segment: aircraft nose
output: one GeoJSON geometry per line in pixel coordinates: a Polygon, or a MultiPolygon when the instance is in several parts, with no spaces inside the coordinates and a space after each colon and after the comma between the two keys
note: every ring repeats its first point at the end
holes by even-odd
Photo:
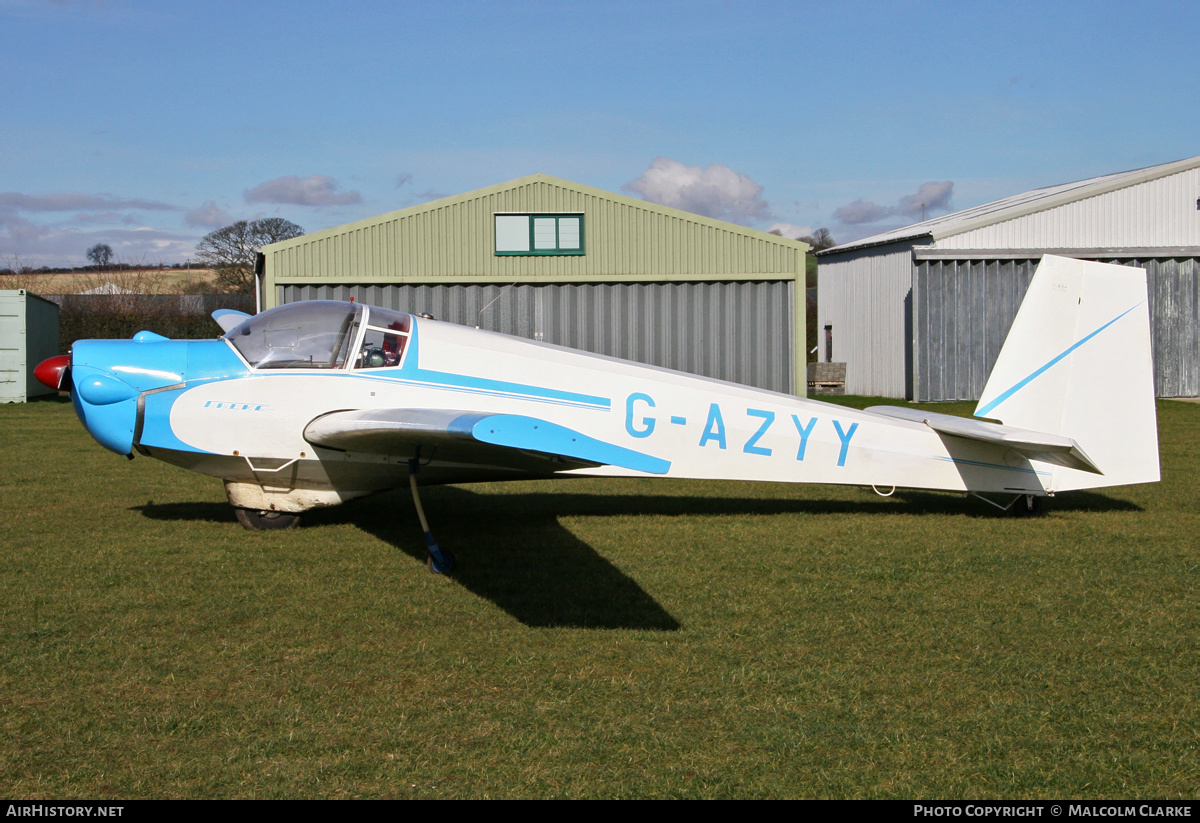
{"type": "Polygon", "coordinates": [[[131,454],[137,418],[137,404],[133,402],[139,393],[137,389],[105,370],[78,364],[71,366],[70,379],[73,383],[72,400],[77,415],[88,431],[99,443],[110,450],[123,455],[131,454]]]}
{"type": "Polygon", "coordinates": [[[34,370],[35,378],[44,385],[50,388],[58,390],[63,388],[70,389],[70,382],[67,374],[70,367],[70,355],[60,355],[43,360],[34,370]]]}
{"type": "Polygon", "coordinates": [[[172,341],[150,332],[141,332],[131,340],[78,340],[73,345],[69,368],[59,379],[71,385],[72,399],[77,415],[92,436],[103,446],[119,454],[130,454],[139,424],[139,396],[144,393],[185,383],[190,341],[172,341]]]}

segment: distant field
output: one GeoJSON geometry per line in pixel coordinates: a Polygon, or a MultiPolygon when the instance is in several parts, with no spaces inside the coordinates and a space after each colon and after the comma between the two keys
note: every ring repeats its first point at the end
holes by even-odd
{"type": "Polygon", "coordinates": [[[424,495],[433,530],[462,564],[452,580],[427,573],[421,534],[406,493],[391,493],[311,515],[299,530],[247,533],[236,524],[218,482],[141,457],[129,462],[94,445],[62,401],[0,407],[0,633],[0,796],[15,798],[260,797],[717,797],[1192,798],[1200,796],[1200,554],[1200,405],[1160,402],[1164,483],[1060,497],[1041,520],[996,518],[980,503],[950,495],[904,492],[886,500],[861,489],[768,484],[596,479],[437,488],[424,495]]]}
{"type": "Polygon", "coordinates": [[[213,271],[208,269],[196,268],[191,270],[153,269],[133,271],[83,272],[60,274],[21,274],[0,276],[0,289],[20,288],[39,294],[69,294],[83,292],[109,283],[138,292],[170,294],[187,293],[197,293],[211,289],[213,271]]]}

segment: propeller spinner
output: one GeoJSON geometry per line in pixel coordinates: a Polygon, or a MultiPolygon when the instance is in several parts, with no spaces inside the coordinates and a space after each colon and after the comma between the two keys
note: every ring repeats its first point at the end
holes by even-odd
{"type": "Polygon", "coordinates": [[[71,361],[71,355],[59,355],[45,360],[35,367],[34,374],[37,380],[47,387],[58,390],[65,389],[69,391],[71,386],[69,377],[71,361]]]}

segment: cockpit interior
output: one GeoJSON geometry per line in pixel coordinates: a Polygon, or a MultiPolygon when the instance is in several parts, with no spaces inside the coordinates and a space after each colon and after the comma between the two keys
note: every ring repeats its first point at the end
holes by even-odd
{"type": "Polygon", "coordinates": [[[401,366],[412,329],[412,315],[362,304],[336,301],[302,301],[277,307],[249,318],[224,335],[253,369],[372,369],[401,366]]]}

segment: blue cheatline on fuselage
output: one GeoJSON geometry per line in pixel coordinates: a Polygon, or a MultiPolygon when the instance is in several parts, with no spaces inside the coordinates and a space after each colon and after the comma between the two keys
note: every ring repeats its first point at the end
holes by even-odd
{"type": "Polygon", "coordinates": [[[545,387],[466,375],[423,369],[420,364],[420,323],[414,323],[403,361],[398,369],[381,369],[370,372],[362,371],[349,373],[441,389],[487,395],[609,410],[611,406],[611,399],[607,398],[545,387]]]}

